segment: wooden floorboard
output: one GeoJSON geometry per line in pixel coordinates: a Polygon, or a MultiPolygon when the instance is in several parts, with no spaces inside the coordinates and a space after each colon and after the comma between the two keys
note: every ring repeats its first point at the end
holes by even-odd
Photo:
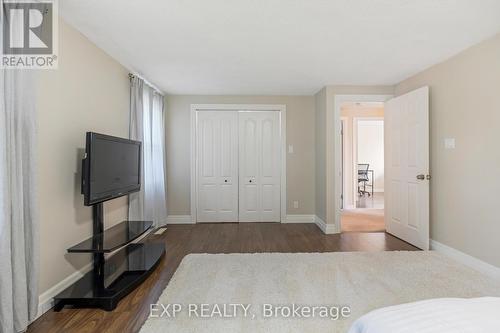
{"type": "Polygon", "coordinates": [[[89,332],[137,332],[148,317],[150,304],[156,302],[183,258],[190,253],[245,253],[268,252],[290,252],[294,253],[307,252],[370,251],[419,250],[411,245],[386,233],[362,233],[352,232],[325,236],[315,224],[244,223],[225,223],[218,224],[170,225],[162,236],[148,236],[153,241],[163,241],[166,245],[166,254],[155,271],[136,289],[122,300],[114,311],[108,312],[98,309],[76,309],[66,308],[59,312],[49,311],[28,327],[28,333],[89,332]]]}

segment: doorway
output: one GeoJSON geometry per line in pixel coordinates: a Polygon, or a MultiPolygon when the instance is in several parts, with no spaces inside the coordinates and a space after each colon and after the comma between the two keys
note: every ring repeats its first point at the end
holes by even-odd
{"type": "Polygon", "coordinates": [[[341,164],[342,160],[340,145],[342,141],[341,128],[341,106],[347,102],[384,102],[384,195],[384,219],[386,232],[404,240],[413,245],[425,250],[429,249],[429,207],[430,185],[431,176],[429,172],[429,87],[425,86],[396,97],[388,95],[334,95],[334,107],[327,111],[328,130],[326,139],[328,150],[333,154],[327,156],[327,189],[326,193],[327,201],[327,221],[335,221],[336,232],[342,232],[342,213],[343,189],[341,177],[343,177],[341,164]]]}
{"type": "Polygon", "coordinates": [[[385,232],[384,215],[384,102],[344,102],[340,106],[342,158],[342,191],[341,232],[385,232]]]}

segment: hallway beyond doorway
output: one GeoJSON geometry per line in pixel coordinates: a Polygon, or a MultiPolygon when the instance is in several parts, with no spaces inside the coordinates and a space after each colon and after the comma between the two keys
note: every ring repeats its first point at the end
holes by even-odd
{"type": "Polygon", "coordinates": [[[351,210],[343,210],[341,216],[341,232],[385,232],[384,215],[384,209],[353,209],[351,210]]]}
{"type": "Polygon", "coordinates": [[[362,196],[358,196],[356,203],[356,208],[360,208],[377,209],[383,210],[384,208],[384,193],[382,192],[376,192],[369,196],[366,194],[362,196]]]}

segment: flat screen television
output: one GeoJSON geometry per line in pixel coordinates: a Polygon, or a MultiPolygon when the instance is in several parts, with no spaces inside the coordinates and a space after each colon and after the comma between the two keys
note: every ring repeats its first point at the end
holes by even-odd
{"type": "Polygon", "coordinates": [[[139,191],[141,186],[141,142],[92,132],[86,132],[86,149],[85,156],[82,162],[82,193],[84,196],[84,205],[89,206],[126,195],[133,192],[139,191]]]}

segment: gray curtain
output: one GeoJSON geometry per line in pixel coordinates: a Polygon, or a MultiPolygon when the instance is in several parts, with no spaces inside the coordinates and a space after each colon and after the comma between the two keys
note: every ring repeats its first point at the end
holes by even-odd
{"type": "Polygon", "coordinates": [[[131,81],[130,98],[130,138],[142,142],[142,166],[141,170],[142,184],[140,192],[129,195],[129,220],[142,220],[153,221],[155,226],[160,226],[166,224],[167,212],[166,204],[165,159],[164,100],[164,96],[155,89],[138,77],[133,77],[131,81]]]}
{"type": "Polygon", "coordinates": [[[34,72],[30,70],[15,70],[9,69],[0,71],[0,332],[5,333],[19,332],[25,330],[27,326],[36,316],[38,305],[38,236],[37,213],[35,199],[35,160],[36,156],[35,145],[36,125],[34,72]]]}

